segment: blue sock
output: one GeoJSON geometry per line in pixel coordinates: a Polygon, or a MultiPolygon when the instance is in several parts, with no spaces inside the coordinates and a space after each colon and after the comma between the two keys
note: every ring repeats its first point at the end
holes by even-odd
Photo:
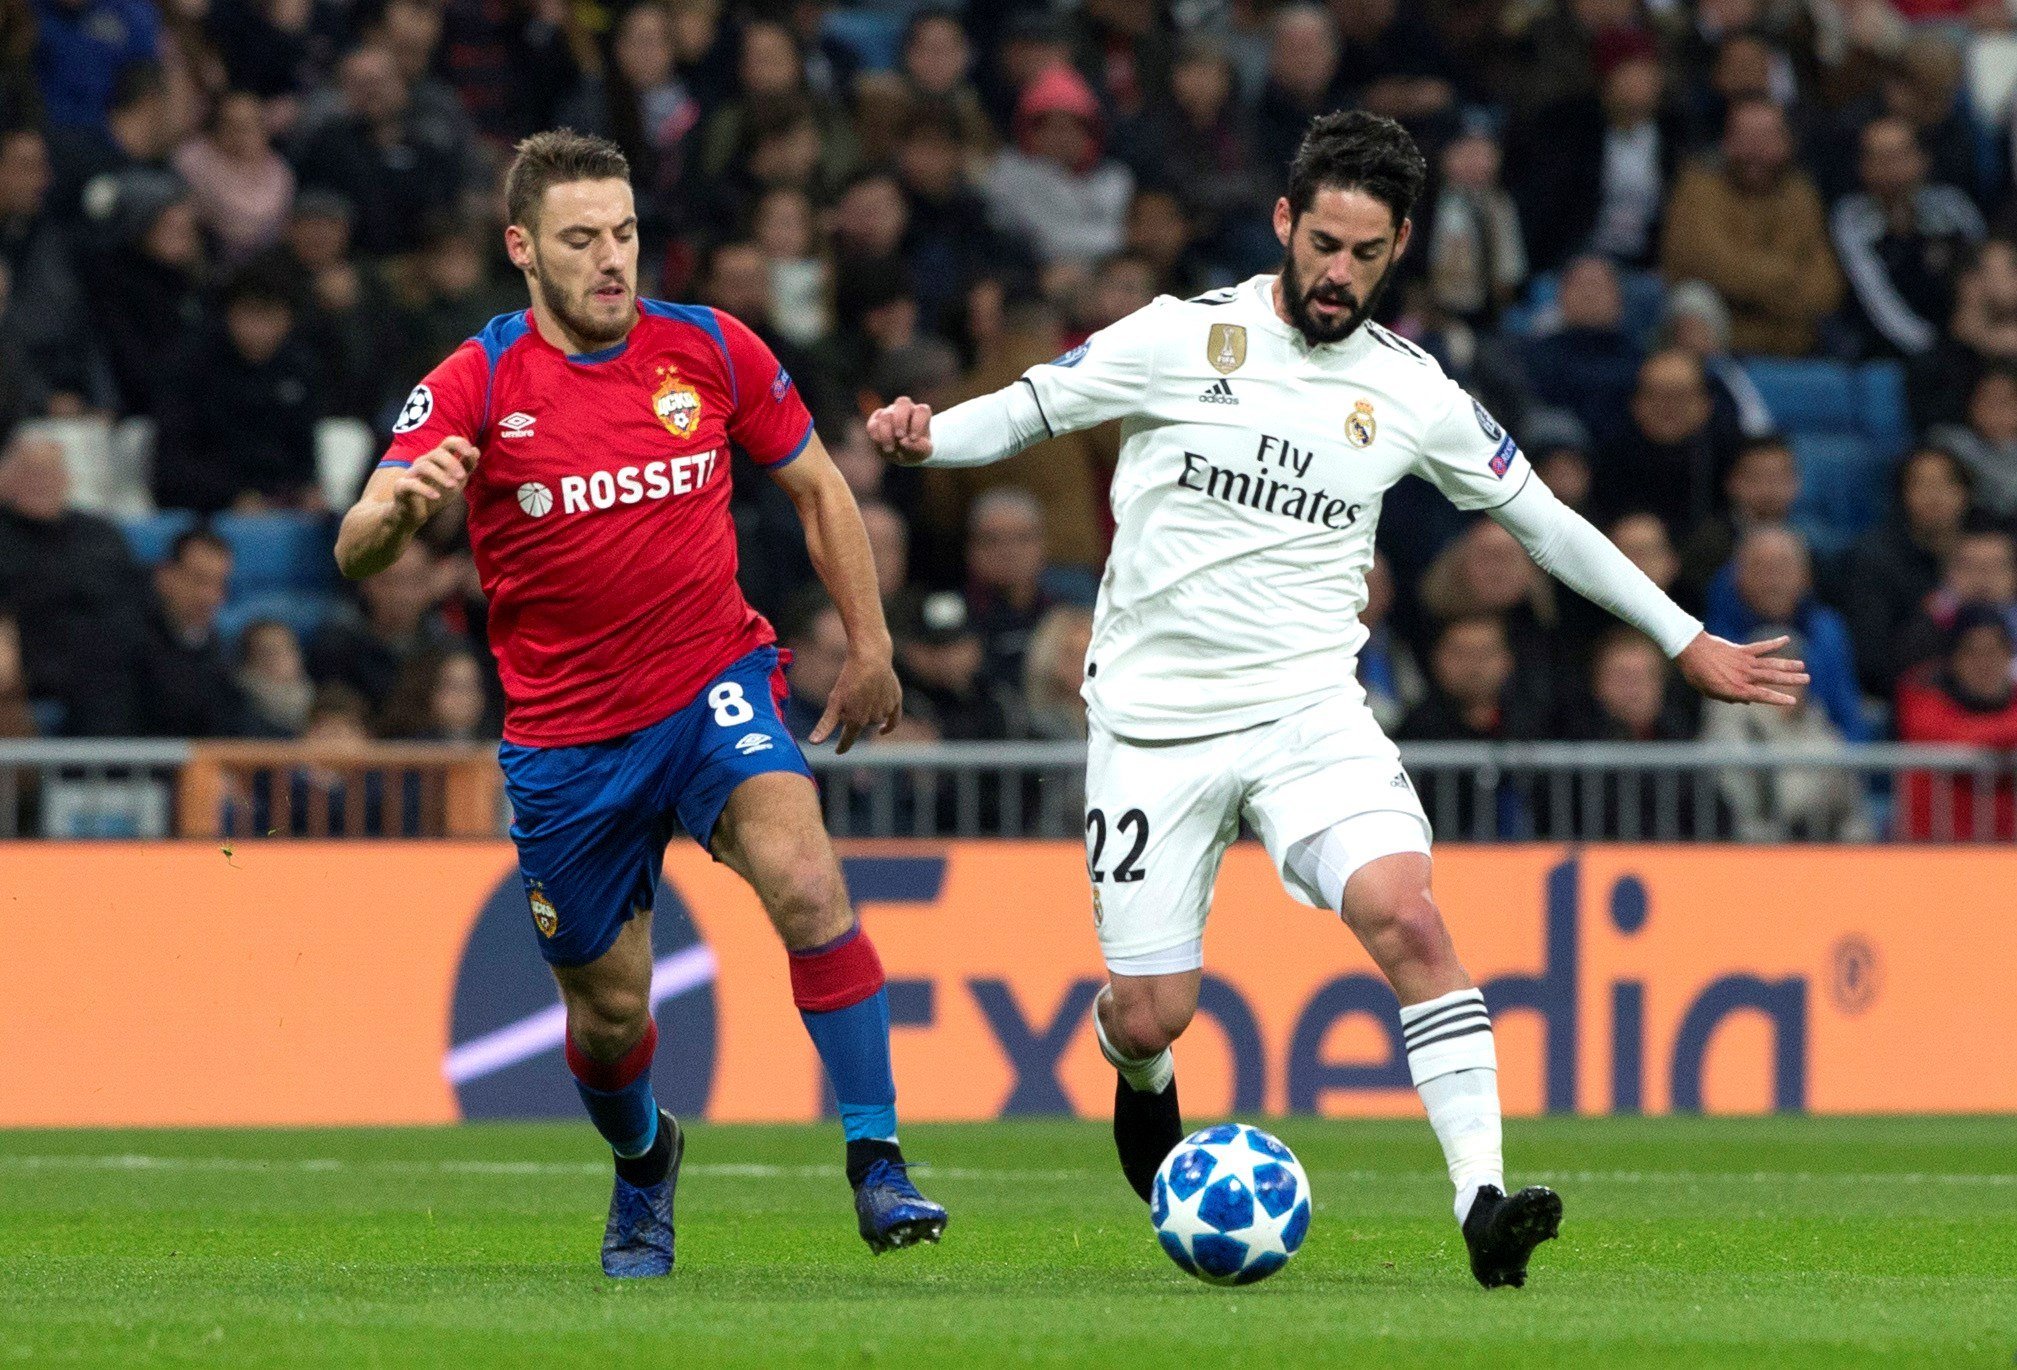
{"type": "Polygon", "coordinates": [[[619,1157],[634,1158],[650,1150],[658,1134],[659,1110],[651,1087],[650,1068],[657,1040],[656,1023],[651,1022],[640,1042],[616,1062],[597,1062],[578,1049],[570,1034],[565,1047],[566,1059],[591,1122],[619,1157]]]}
{"type": "Polygon", "coordinates": [[[822,1012],[801,1010],[801,1017],[819,1053],[833,1088],[846,1140],[895,1140],[897,1130],[894,1083],[889,1046],[890,1021],[887,991],[881,987],[868,997],[848,1007],[822,1012]]]}

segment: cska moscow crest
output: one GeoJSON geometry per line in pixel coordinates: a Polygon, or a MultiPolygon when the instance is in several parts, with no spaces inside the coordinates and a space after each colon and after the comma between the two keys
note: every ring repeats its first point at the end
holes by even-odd
{"type": "Polygon", "coordinates": [[[682,440],[692,437],[697,431],[701,416],[701,401],[695,389],[681,381],[676,373],[668,373],[654,392],[652,402],[654,415],[674,437],[682,440]]]}
{"type": "Polygon", "coordinates": [[[537,880],[528,882],[528,898],[531,915],[540,934],[550,939],[557,933],[559,919],[557,909],[537,880]]]}

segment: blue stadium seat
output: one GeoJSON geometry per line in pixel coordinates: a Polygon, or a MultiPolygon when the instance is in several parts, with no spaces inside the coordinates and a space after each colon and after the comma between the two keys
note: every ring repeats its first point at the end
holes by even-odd
{"type": "Polygon", "coordinates": [[[866,71],[889,71],[898,65],[903,34],[908,18],[906,12],[855,8],[836,8],[828,11],[821,19],[822,35],[852,50],[866,71]]]}
{"type": "Polygon", "coordinates": [[[1778,426],[1788,434],[1817,433],[1861,433],[1856,380],[1848,366],[1834,361],[1749,358],[1743,364],[1778,426]]]}
{"type": "Polygon", "coordinates": [[[274,591],[324,591],[334,588],[336,574],[332,552],[333,534],[329,518],[312,513],[221,514],[211,526],[232,546],[235,560],[230,594],[233,601],[274,591]]]}
{"type": "Polygon", "coordinates": [[[246,627],[255,621],[273,619],[287,624],[304,645],[313,634],[336,610],[338,599],[334,594],[317,591],[278,590],[258,593],[232,600],[219,614],[218,627],[221,638],[234,645],[246,627]]]}
{"type": "Polygon", "coordinates": [[[1794,511],[1794,522],[1820,554],[1841,552],[1856,536],[1882,518],[1889,460],[1877,454],[1860,432],[1793,432],[1788,436],[1801,469],[1802,490],[1794,511]]]}
{"type": "Polygon", "coordinates": [[[175,510],[159,512],[121,521],[120,528],[135,558],[146,565],[152,566],[164,559],[174,539],[196,523],[196,516],[186,511],[175,510]]]}
{"type": "MultiPolygon", "coordinates": [[[[1625,331],[1643,346],[1649,346],[1664,314],[1666,288],[1664,280],[1655,272],[1620,268],[1619,273],[1623,311],[1622,325],[1625,331]]],[[[1502,321],[1507,332],[1517,336],[1533,336],[1538,326],[1550,317],[1559,297],[1560,272],[1548,272],[1531,278],[1523,300],[1505,310],[1502,321]]]]}
{"type": "Polygon", "coordinates": [[[1888,460],[1900,457],[1911,444],[1912,434],[1906,398],[1903,364],[1892,361],[1875,361],[1862,364],[1856,371],[1856,390],[1859,427],[1876,453],[1888,460]]]}

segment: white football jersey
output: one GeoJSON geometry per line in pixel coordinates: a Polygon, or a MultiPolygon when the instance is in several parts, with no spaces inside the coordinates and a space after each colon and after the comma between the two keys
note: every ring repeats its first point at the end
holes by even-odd
{"type": "Polygon", "coordinates": [[[1117,736],[1150,740],[1199,737],[1271,721],[1335,692],[1356,691],[1355,658],[1367,635],[1359,620],[1383,496],[1405,474],[1420,474],[1464,510],[1487,510],[1510,500],[1533,475],[1528,462],[1497,422],[1420,349],[1370,322],[1339,343],[1312,347],[1273,311],[1271,275],[1186,301],[1164,296],[1025,376],[1052,434],[1122,419],[1123,442],[1111,492],[1117,533],[1100,589],[1084,693],[1095,721],[1117,736]]]}

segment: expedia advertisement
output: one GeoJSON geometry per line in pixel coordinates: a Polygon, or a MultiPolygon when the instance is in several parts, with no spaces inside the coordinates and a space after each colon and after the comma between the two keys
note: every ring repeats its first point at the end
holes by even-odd
{"type": "MultiPolygon", "coordinates": [[[[77,845],[0,846],[7,928],[0,995],[0,1126],[394,1124],[578,1113],[561,1054],[564,1026],[509,847],[501,844],[77,845]]],[[[2017,851],[1523,846],[1438,849],[1435,887],[1465,961],[1492,1005],[1509,1112],[2017,1112],[2017,1072],[1982,1066],[2017,1029],[2007,972],[2017,961],[2017,851]]],[[[848,846],[847,878],[889,974],[901,1112],[918,1121],[1066,1112],[1105,1117],[1113,1088],[1087,1019],[1100,980],[1082,848],[1068,842],[848,846]]],[[[1189,1113],[1415,1114],[1392,996],[1338,920],[1289,900],[1260,849],[1243,843],[1224,862],[1211,921],[1200,1019],[1178,1047],[1189,1113]]],[[[816,1059],[792,1006],[784,955],[747,888],[695,848],[674,847],[657,900],[657,1096],[677,1111],[718,1120],[812,1121],[830,1110],[816,1059]]]]}

